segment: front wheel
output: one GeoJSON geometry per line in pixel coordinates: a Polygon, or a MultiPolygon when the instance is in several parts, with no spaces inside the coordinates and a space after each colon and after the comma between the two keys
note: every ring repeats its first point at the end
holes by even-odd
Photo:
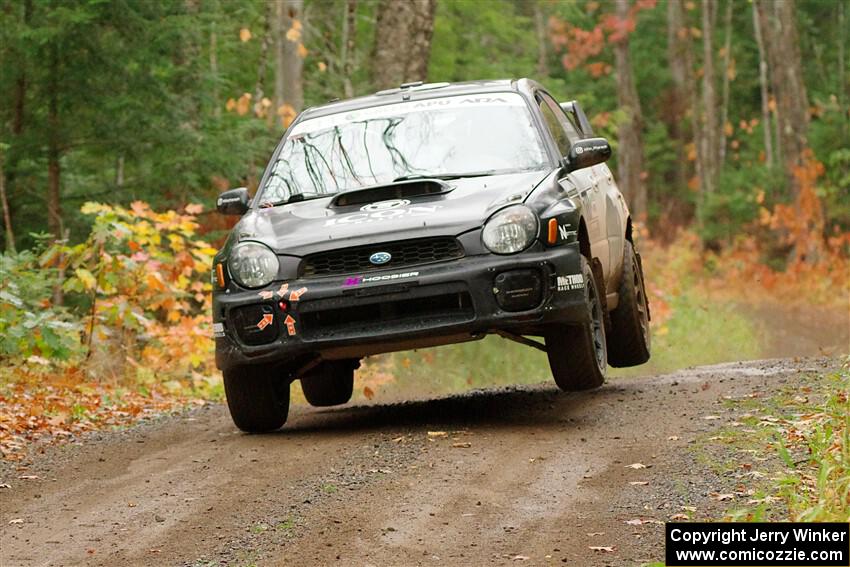
{"type": "Polygon", "coordinates": [[[585,284],[585,296],[587,311],[587,320],[578,326],[554,325],[546,332],[544,338],[551,370],[555,381],[559,388],[565,391],[576,391],[596,388],[604,384],[607,368],[607,350],[603,309],[597,285],[588,261],[583,256],[581,260],[582,274],[585,284]]]}
{"type": "Polygon", "coordinates": [[[234,424],[243,431],[254,433],[273,431],[280,428],[287,420],[289,408],[289,379],[280,368],[264,365],[246,365],[223,371],[223,379],[228,407],[234,424]]]}
{"type": "Polygon", "coordinates": [[[359,366],[358,360],[333,360],[322,362],[301,377],[301,385],[305,398],[312,406],[323,407],[343,404],[349,401],[353,392],[354,369],[359,366]]]}

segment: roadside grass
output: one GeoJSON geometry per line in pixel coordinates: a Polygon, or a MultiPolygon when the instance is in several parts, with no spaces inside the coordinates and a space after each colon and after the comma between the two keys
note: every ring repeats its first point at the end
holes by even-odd
{"type": "Polygon", "coordinates": [[[810,375],[770,397],[761,397],[757,392],[744,399],[727,400],[725,405],[738,414],[731,424],[713,432],[695,447],[699,461],[719,473],[732,476],[738,483],[735,495],[741,497],[719,520],[738,521],[795,521],[818,522],[831,521],[850,522],[850,358],[839,371],[820,375],[810,375]]]}

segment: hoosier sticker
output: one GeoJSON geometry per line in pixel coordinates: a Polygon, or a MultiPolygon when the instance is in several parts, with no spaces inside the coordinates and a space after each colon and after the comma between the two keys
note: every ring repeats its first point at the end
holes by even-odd
{"type": "Polygon", "coordinates": [[[567,291],[581,289],[584,287],[584,282],[582,274],[574,274],[576,275],[558,276],[557,279],[557,291],[567,291]]]}

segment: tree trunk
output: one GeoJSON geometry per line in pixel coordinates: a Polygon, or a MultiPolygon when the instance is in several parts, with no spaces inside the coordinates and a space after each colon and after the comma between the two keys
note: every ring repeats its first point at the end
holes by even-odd
{"type": "Polygon", "coordinates": [[[797,34],[795,10],[796,4],[794,0],[774,1],[766,2],[761,0],[757,3],[762,22],[762,26],[771,82],[776,100],[778,129],[782,146],[782,156],[792,187],[794,183],[792,172],[794,166],[802,165],[804,150],[808,147],[807,138],[809,120],[807,91],[803,80],[801,59],[797,34]]]}
{"type": "Polygon", "coordinates": [[[343,23],[342,45],[340,61],[343,77],[343,89],[346,99],[354,96],[353,84],[351,78],[354,65],[354,58],[356,42],[356,20],[357,0],[346,0],[346,11],[343,23]]]}
{"type": "Polygon", "coordinates": [[[717,153],[718,146],[717,125],[717,106],[715,84],[713,33],[713,13],[716,7],[715,0],[703,0],[702,8],[703,68],[702,94],[703,120],[702,136],[700,151],[703,155],[703,175],[700,186],[703,199],[707,195],[713,193],[716,187],[718,158],[717,153]]]}
{"type": "Polygon", "coordinates": [[[733,1],[727,1],[724,22],[725,37],[723,61],[723,72],[721,108],[719,126],[719,135],[718,162],[717,167],[719,172],[722,168],[725,161],[727,140],[726,129],[726,124],[728,120],[728,111],[730,91],[730,85],[732,69],[731,64],[733,60],[731,55],[732,23],[732,13],[733,1]]]}
{"type": "Polygon", "coordinates": [[[275,47],[276,62],[275,71],[275,108],[279,111],[284,105],[288,105],[296,112],[300,111],[303,106],[303,84],[302,79],[303,59],[299,51],[302,46],[301,23],[303,8],[303,0],[276,0],[275,11],[276,20],[275,47]]]}
{"type": "Polygon", "coordinates": [[[212,83],[213,115],[218,119],[221,115],[221,106],[219,98],[219,81],[217,49],[217,40],[216,25],[214,21],[210,24],[209,47],[209,58],[210,72],[212,83]]]}
{"type": "Polygon", "coordinates": [[[675,182],[678,190],[685,190],[688,182],[688,162],[685,148],[693,139],[687,132],[687,119],[689,108],[693,97],[691,76],[692,70],[692,60],[690,50],[690,31],[684,20],[682,0],[669,0],[667,4],[668,33],[667,40],[668,58],[673,84],[671,92],[669,124],[671,136],[676,142],[677,159],[675,166],[675,182]]]}
{"type": "Polygon", "coordinates": [[[758,48],[759,56],[759,78],[761,97],[762,121],[765,152],[765,162],[768,168],[772,169],[774,162],[774,151],[772,141],[772,133],[768,84],[768,65],[765,56],[765,50],[757,4],[755,1],[752,7],[754,32],[758,48]]]}
{"type": "Polygon", "coordinates": [[[264,89],[265,83],[268,58],[268,51],[273,39],[272,28],[273,19],[276,23],[276,4],[268,4],[266,8],[266,14],[264,20],[263,33],[258,64],[257,79],[254,91],[254,99],[255,103],[261,102],[265,95],[264,89]]]}
{"type": "MultiPolygon", "coordinates": [[[[619,180],[630,207],[633,218],[641,222],[646,221],[647,207],[647,198],[645,185],[643,181],[643,154],[641,134],[642,118],[640,103],[636,89],[630,60],[628,35],[624,37],[614,45],[617,80],[618,103],[626,115],[618,130],[619,147],[617,151],[619,180]]],[[[616,7],[617,17],[622,21],[629,17],[629,0],[617,0],[616,7]]]]}
{"type": "MultiPolygon", "coordinates": [[[[843,144],[846,148],[850,142],[848,138],[848,116],[846,100],[847,85],[846,78],[845,53],[845,46],[848,34],[839,32],[838,37],[838,90],[838,95],[839,109],[841,109],[842,131],[843,144]]],[[[838,30],[846,30],[845,17],[845,2],[838,2],[838,30]]]]}
{"type": "Polygon", "coordinates": [[[545,17],[540,1],[534,1],[533,8],[538,51],[537,74],[541,80],[549,75],[547,45],[547,38],[545,17]]]}
{"type": "Polygon", "coordinates": [[[378,3],[375,43],[372,71],[374,83],[379,88],[387,88],[396,87],[403,83],[427,79],[427,72],[434,26],[434,19],[436,8],[436,0],[382,0],[378,3]]]}
{"type": "Polygon", "coordinates": [[[770,71],[770,76],[777,107],[777,123],[781,145],[781,157],[788,185],[793,191],[800,225],[793,227],[794,256],[797,260],[816,261],[822,244],[823,220],[822,204],[815,191],[815,183],[819,170],[809,148],[807,139],[809,116],[807,92],[803,79],[802,67],[796,23],[795,0],[773,1],[767,2],[760,0],[757,4],[770,71]]]}
{"type": "Polygon", "coordinates": [[[60,77],[58,48],[55,44],[50,47],[48,89],[48,147],[47,151],[48,163],[47,209],[47,221],[48,231],[54,238],[59,239],[63,232],[61,205],[61,171],[60,160],[61,156],[60,141],[59,92],[60,77]]]}
{"type": "Polygon", "coordinates": [[[14,234],[13,229],[5,184],[5,174],[3,166],[3,158],[2,151],[0,151],[0,202],[2,202],[5,236],[5,247],[8,252],[15,253],[16,251],[14,234]]]}

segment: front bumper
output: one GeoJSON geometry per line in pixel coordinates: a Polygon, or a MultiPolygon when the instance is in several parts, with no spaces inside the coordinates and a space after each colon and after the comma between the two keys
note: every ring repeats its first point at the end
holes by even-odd
{"type": "Polygon", "coordinates": [[[524,252],[513,256],[477,255],[437,264],[373,271],[363,275],[311,278],[273,283],[263,290],[229,290],[217,292],[213,297],[217,366],[223,370],[246,364],[288,363],[296,366],[320,355],[323,359],[356,358],[374,354],[472,340],[498,330],[520,334],[539,335],[548,323],[583,323],[587,317],[578,243],[570,243],[550,249],[524,252]],[[536,274],[541,283],[539,294],[527,305],[511,304],[508,311],[493,290],[505,285],[504,273],[529,275],[536,274]]]}

